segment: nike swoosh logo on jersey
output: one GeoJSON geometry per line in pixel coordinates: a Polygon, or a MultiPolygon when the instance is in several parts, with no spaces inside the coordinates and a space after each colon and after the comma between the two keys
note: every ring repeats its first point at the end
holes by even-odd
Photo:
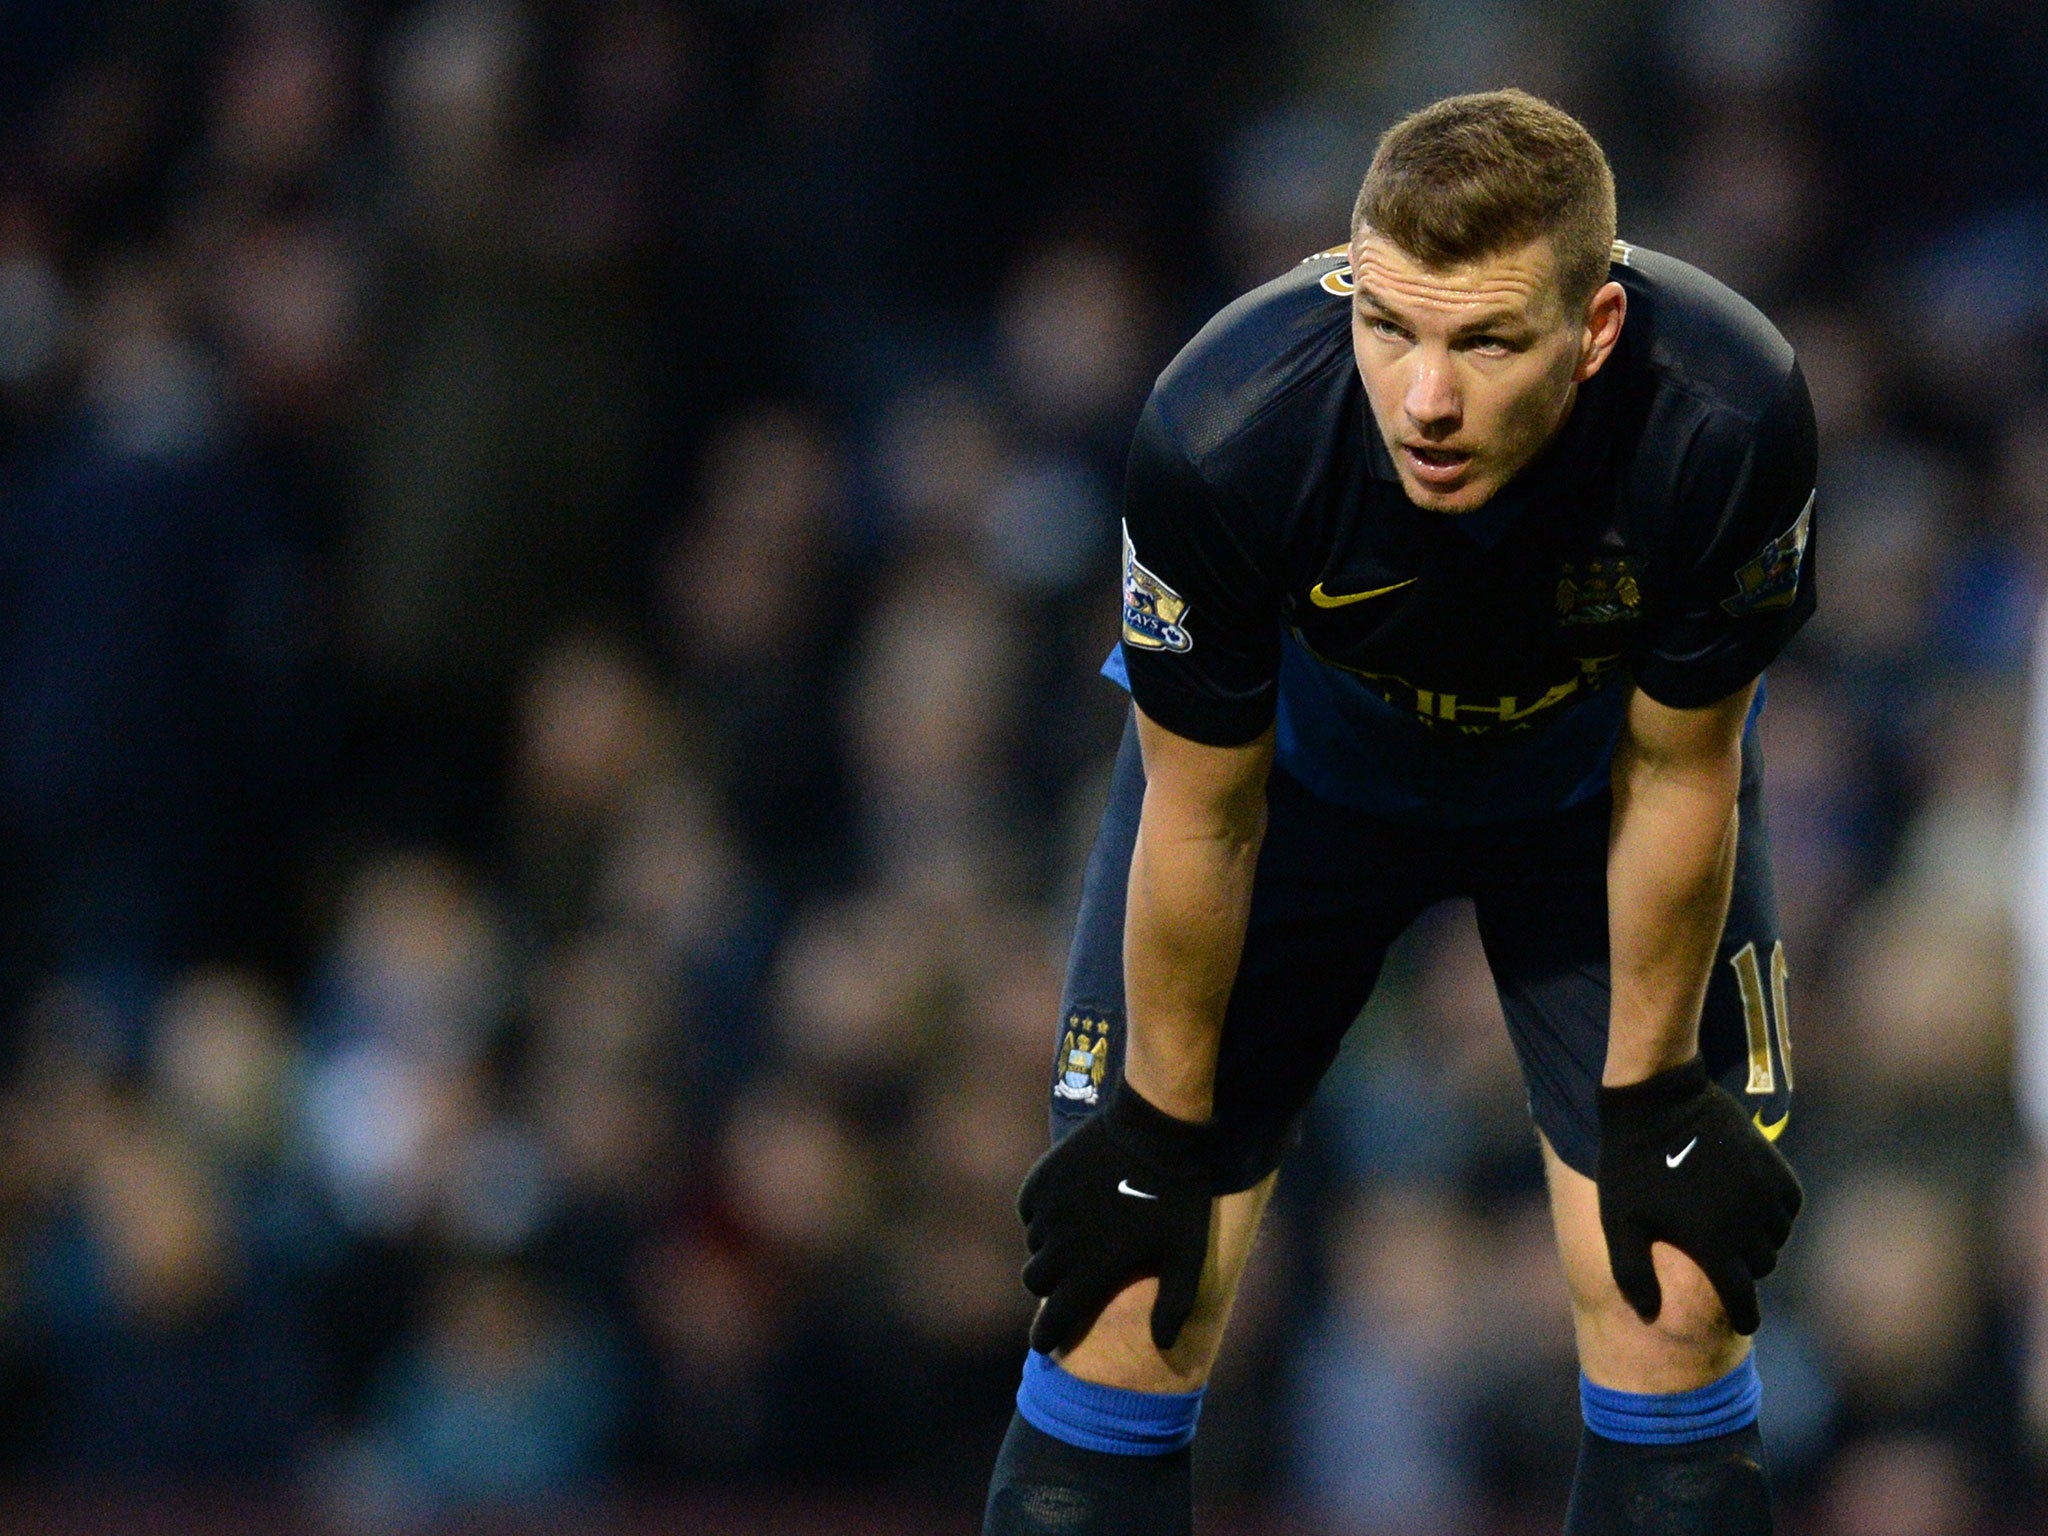
{"type": "Polygon", "coordinates": [[[1781,1134],[1789,1119],[1789,1111],[1775,1122],[1767,1125],[1762,1119],[1760,1111],[1753,1117],[1753,1122],[1768,1141],[1775,1142],[1781,1134]]]}
{"type": "Polygon", "coordinates": [[[1665,1160],[1668,1168],[1675,1169],[1684,1161],[1697,1144],[1699,1138],[1696,1136],[1690,1141],[1677,1154],[1667,1155],[1665,1160]]]}
{"type": "Polygon", "coordinates": [[[1309,595],[1312,603],[1319,608],[1332,609],[1384,595],[1401,589],[1417,581],[1420,577],[1408,579],[1385,586],[1354,594],[1333,595],[1325,592],[1320,581],[1313,587],[1309,595]]]}
{"type": "Polygon", "coordinates": [[[1118,1187],[1118,1193],[1145,1200],[1157,1200],[1159,1195],[1148,1193],[1131,1186],[1127,1180],[1120,1180],[1118,1187]]]}

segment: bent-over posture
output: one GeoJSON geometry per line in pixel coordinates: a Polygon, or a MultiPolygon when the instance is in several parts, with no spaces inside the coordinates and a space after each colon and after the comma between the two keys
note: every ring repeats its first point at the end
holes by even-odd
{"type": "Polygon", "coordinates": [[[1755,308],[1685,264],[1615,241],[1613,179],[1599,147],[1574,119],[1518,91],[1440,101],[1385,134],[1362,186],[1348,246],[1319,255],[1220,312],[1162,374],[1137,426],[1126,490],[1122,640],[1106,669],[1135,703],[1081,900],[1052,1092],[1054,1144],[1023,1185],[1028,1287],[1044,1299],[986,1511],[989,1536],[1149,1536],[1190,1530],[1189,1453],[1202,1393],[1276,1168],[1395,936],[1440,898],[1471,897],[1537,1124],[1577,1329],[1585,1429],[1566,1530],[1757,1536],[1771,1521],[1749,1334],[1801,1192],[1776,1146],[1793,1088],[1756,739],[1762,671],[1813,609],[1814,417],[1792,350],[1755,308]]]}

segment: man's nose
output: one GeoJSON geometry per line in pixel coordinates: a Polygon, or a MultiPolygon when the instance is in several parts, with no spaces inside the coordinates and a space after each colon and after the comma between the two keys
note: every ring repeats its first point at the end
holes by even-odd
{"type": "Polygon", "coordinates": [[[1455,430],[1461,420],[1461,404],[1448,358],[1431,358],[1425,355],[1417,358],[1404,398],[1404,408],[1419,429],[1444,432],[1455,430]]]}

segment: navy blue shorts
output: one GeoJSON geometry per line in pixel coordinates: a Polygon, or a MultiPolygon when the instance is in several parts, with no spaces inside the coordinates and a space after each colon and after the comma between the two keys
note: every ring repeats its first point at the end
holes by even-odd
{"type": "MultiPolygon", "coordinates": [[[[1276,1168],[1296,1138],[1302,1113],[1373,988],[1388,947],[1422,911],[1443,899],[1469,896],[1526,1084],[1533,1121],[1567,1164],[1591,1177],[1598,1148],[1596,1097],[1606,1051],[1610,1007],[1606,872],[1611,802],[1607,794],[1540,820],[1443,830],[1393,823],[1317,799],[1276,768],[1268,787],[1269,821],[1257,868],[1245,948],[1224,1022],[1214,1108],[1235,1151],[1228,1189],[1249,1188],[1276,1168]]],[[[1761,766],[1753,724],[1745,739],[1738,851],[1731,906],[1702,1017],[1702,1049],[1709,1069],[1774,1135],[1788,1116],[1791,1087],[1783,1036],[1785,972],[1761,801],[1761,766]]],[[[1122,1068],[1124,1022],[1122,947],[1127,877],[1145,785],[1134,725],[1127,728],[1086,876],[1067,977],[1052,1092],[1052,1132],[1056,1139],[1087,1116],[1122,1068]]]]}

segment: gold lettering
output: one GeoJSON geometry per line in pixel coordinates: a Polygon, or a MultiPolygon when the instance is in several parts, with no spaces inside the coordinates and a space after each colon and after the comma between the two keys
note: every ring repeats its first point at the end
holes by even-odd
{"type": "MultiPolygon", "coordinates": [[[[1455,695],[1443,695],[1441,707],[1442,719],[1458,719],[1466,715],[1499,716],[1499,710],[1494,705],[1473,703],[1459,703],[1455,695]]],[[[1512,698],[1502,700],[1503,704],[1512,705],[1512,698]]]]}
{"type": "Polygon", "coordinates": [[[1779,940],[1774,946],[1772,957],[1772,989],[1780,1060],[1788,1092],[1794,1088],[1793,1070],[1787,1002],[1787,984],[1789,972],[1783,941],[1779,940]]]}
{"type": "Polygon", "coordinates": [[[1579,683],[1577,679],[1571,679],[1549,689],[1542,698],[1523,710],[1514,710],[1514,699],[1504,699],[1502,718],[1504,722],[1518,721],[1558,704],[1577,690],[1579,683]]]}
{"type": "Polygon", "coordinates": [[[1771,1094],[1775,1086],[1769,1043],[1770,1022],[1768,1017],[1761,973],[1754,942],[1745,944],[1729,961],[1737,976],[1744,1008],[1749,1064],[1749,1073],[1746,1090],[1749,1094],[1771,1094]]]}
{"type": "Polygon", "coordinates": [[[1499,696],[1497,703],[1461,703],[1459,695],[1421,687],[1396,674],[1372,672],[1320,655],[1298,627],[1294,635],[1317,658],[1362,680],[1390,706],[1405,709],[1411,700],[1416,713],[1425,720],[1458,724],[1463,734],[1478,734],[1501,726],[1527,730],[1533,718],[1568,701],[1581,691],[1592,691],[1603,685],[1605,676],[1621,663],[1626,653],[1572,658],[1579,674],[1548,688],[1544,694],[1524,707],[1518,695],[1499,696]],[[1470,724],[1475,718],[1487,724],[1470,724]]]}

